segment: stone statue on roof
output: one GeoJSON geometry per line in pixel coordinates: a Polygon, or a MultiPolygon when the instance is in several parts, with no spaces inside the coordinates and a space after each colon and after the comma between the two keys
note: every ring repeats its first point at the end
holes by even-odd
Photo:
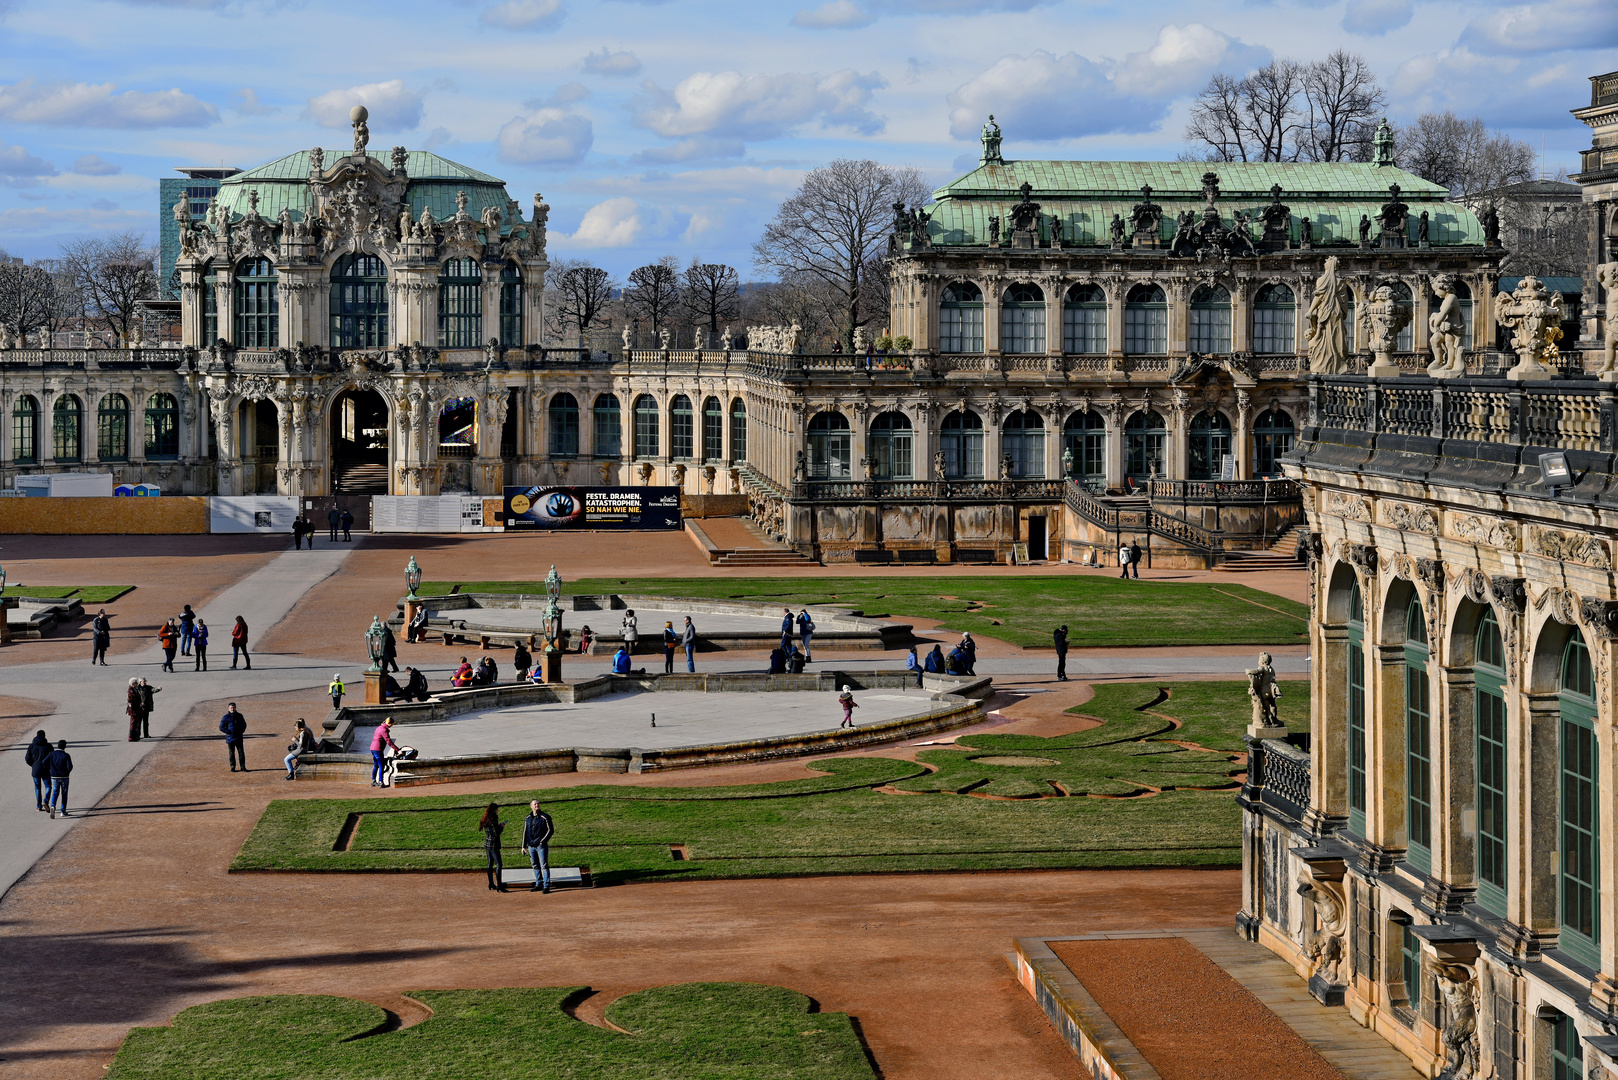
{"type": "Polygon", "coordinates": [[[358,154],[364,152],[369,140],[368,117],[368,111],[364,105],[356,105],[351,110],[350,117],[354,135],[354,152],[358,154]]]}
{"type": "Polygon", "coordinates": [[[1430,378],[1446,378],[1464,375],[1466,371],[1462,350],[1464,322],[1456,294],[1456,280],[1453,274],[1438,274],[1431,279],[1431,289],[1440,302],[1428,315],[1429,341],[1433,362],[1426,370],[1430,378]]]}
{"type": "Polygon", "coordinates": [[[1388,188],[1390,197],[1389,201],[1381,205],[1379,212],[1381,231],[1385,246],[1401,246],[1407,233],[1407,218],[1409,207],[1400,197],[1401,191],[1400,185],[1393,183],[1388,188]]]}
{"type": "Polygon", "coordinates": [[[1002,132],[991,113],[981,133],[982,150],[980,158],[980,164],[1004,164],[1001,152],[1002,132]]]}
{"type": "Polygon", "coordinates": [[[403,174],[405,172],[408,159],[408,152],[406,148],[402,146],[396,146],[392,148],[391,155],[392,168],[394,172],[403,174]]]}
{"type": "Polygon", "coordinates": [[[1598,264],[1596,268],[1597,281],[1606,294],[1608,314],[1603,318],[1604,328],[1604,362],[1599,374],[1602,381],[1618,381],[1618,305],[1615,301],[1618,293],[1618,261],[1598,264]]]}
{"type": "Polygon", "coordinates": [[[1132,235],[1143,240],[1148,237],[1155,236],[1160,226],[1162,215],[1162,207],[1151,200],[1152,190],[1150,184],[1141,186],[1141,201],[1133,206],[1131,214],[1132,235]]]}
{"type": "Polygon", "coordinates": [[[1379,167],[1389,167],[1395,165],[1393,132],[1385,116],[1376,128],[1373,136],[1374,154],[1374,164],[1379,167]]]}
{"type": "Polygon", "coordinates": [[[1348,359],[1351,348],[1345,323],[1348,312],[1347,287],[1338,277],[1338,258],[1332,255],[1325,260],[1321,276],[1316,280],[1307,317],[1306,332],[1310,372],[1317,374],[1346,374],[1349,366],[1348,359]]]}

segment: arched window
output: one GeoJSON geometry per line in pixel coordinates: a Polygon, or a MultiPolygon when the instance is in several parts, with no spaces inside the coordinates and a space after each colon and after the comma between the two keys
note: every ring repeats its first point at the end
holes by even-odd
{"type": "Polygon", "coordinates": [[[243,260],[237,267],[234,288],[235,343],[238,347],[253,349],[273,349],[279,345],[279,318],[277,270],[268,258],[243,260]]]}
{"type": "Polygon", "coordinates": [[[82,461],[82,437],[83,409],[80,401],[75,395],[65,394],[58,397],[54,404],[52,421],[53,437],[53,459],[60,463],[72,463],[82,461]]]}
{"type": "Polygon", "coordinates": [[[176,397],[167,393],[154,393],[147,400],[145,411],[145,458],[150,459],[178,458],[179,453],[179,434],[178,427],[179,413],[176,397]]]}
{"type": "Polygon", "coordinates": [[[1011,470],[1009,478],[1020,479],[1044,478],[1045,432],[1042,417],[1031,411],[1021,410],[1007,415],[1002,430],[1002,453],[1011,458],[1011,470]]]}
{"type": "Polygon", "coordinates": [[[1289,354],[1294,352],[1295,328],[1295,304],[1293,291],[1284,284],[1274,283],[1262,287],[1255,296],[1252,319],[1253,329],[1253,352],[1261,354],[1289,354]]]}
{"type": "Polygon", "coordinates": [[[500,280],[500,342],[507,347],[520,347],[524,346],[523,299],[524,286],[520,268],[513,263],[508,262],[503,265],[500,280]]]}
{"type": "Polygon", "coordinates": [[[818,413],[810,420],[807,430],[808,474],[811,479],[849,479],[851,475],[851,434],[847,420],[841,413],[827,411],[818,413]]]}
{"type": "Polygon", "coordinates": [[[330,302],[330,342],[335,348],[380,348],[388,345],[388,306],[386,265],[377,256],[351,253],[340,258],[333,266],[330,302]]]}
{"type": "Polygon", "coordinates": [[[940,447],[945,456],[945,479],[953,480],[970,479],[982,479],[984,475],[983,446],[983,431],[981,419],[975,412],[954,410],[948,413],[941,424],[940,447]]]}
{"type": "Polygon", "coordinates": [[[1223,461],[1231,451],[1231,426],[1228,419],[1221,413],[1213,411],[1202,411],[1193,418],[1189,429],[1187,469],[1188,478],[1194,480],[1218,480],[1223,474],[1223,461]]]}
{"type": "Polygon", "coordinates": [[[1045,352],[1045,308],[1043,291],[1037,286],[1027,283],[1017,283],[1010,286],[1002,296],[1001,311],[1000,345],[1002,352],[1010,354],[1032,354],[1045,352]]]}
{"type": "Polygon", "coordinates": [[[889,410],[875,417],[870,426],[868,454],[872,467],[872,477],[877,480],[905,480],[913,478],[913,431],[911,423],[904,413],[889,410]]]}
{"type": "Polygon", "coordinates": [[[1167,353],[1167,306],[1165,292],[1157,284],[1140,284],[1132,288],[1126,296],[1124,311],[1124,352],[1129,355],[1161,355],[1167,353]]]}
{"type": "Polygon", "coordinates": [[[553,457],[576,457],[579,451],[579,409],[573,394],[560,391],[551,398],[548,409],[547,424],[549,431],[549,454],[553,457]]]}
{"type": "Polygon", "coordinates": [[[730,411],[731,443],[731,461],[736,464],[744,463],[747,459],[747,422],[746,407],[742,399],[736,398],[731,402],[730,411]]]}
{"type": "Polygon", "coordinates": [[[1405,650],[1406,807],[1408,834],[1407,860],[1423,872],[1431,871],[1432,823],[1432,761],[1430,681],[1428,671],[1429,649],[1424,609],[1418,597],[1412,596],[1406,609],[1405,650]]]}
{"type": "Polygon", "coordinates": [[[597,395],[593,405],[593,456],[604,458],[617,458],[621,456],[622,439],[621,410],[619,399],[611,393],[597,395]]]}
{"type": "Polygon", "coordinates": [[[1188,351],[1196,354],[1223,355],[1231,352],[1231,296],[1223,285],[1203,285],[1191,295],[1188,351]]]}
{"type": "MultiPolygon", "coordinates": [[[[1407,313],[1413,312],[1413,299],[1411,289],[1402,282],[1389,282],[1393,298],[1407,313]]],[[[1395,350],[1399,352],[1410,352],[1413,348],[1413,318],[1398,332],[1395,343],[1395,350]]]]}
{"type": "Polygon", "coordinates": [[[129,437],[130,405],[128,399],[122,394],[112,393],[104,396],[99,403],[97,432],[98,458],[102,461],[127,461],[129,456],[129,437]]]}
{"type": "Polygon", "coordinates": [[[941,297],[939,321],[940,331],[940,351],[947,353],[983,352],[984,322],[982,293],[978,286],[969,282],[955,282],[946,287],[941,297]]]}
{"type": "Polygon", "coordinates": [[[438,279],[438,345],[447,348],[474,348],[482,345],[482,284],[480,263],[472,257],[449,258],[442,264],[438,279]]]}
{"type": "Polygon", "coordinates": [[[1356,579],[1349,595],[1347,679],[1348,754],[1347,759],[1348,829],[1354,833],[1364,836],[1367,801],[1366,764],[1367,749],[1364,638],[1364,609],[1361,591],[1356,579]]]}
{"type": "Polygon", "coordinates": [[[1478,903],[1504,918],[1506,911],[1507,835],[1506,775],[1508,759],[1504,687],[1506,678],[1504,652],[1498,624],[1492,608],[1485,608],[1476,634],[1474,676],[1475,691],[1477,844],[1476,853],[1478,903]]]}
{"type": "Polygon", "coordinates": [[[634,406],[634,451],[636,458],[654,458],[660,456],[659,439],[659,409],[655,400],[651,395],[643,394],[636,398],[634,406]]]}
{"type": "Polygon", "coordinates": [[[1125,474],[1141,482],[1162,475],[1166,472],[1165,463],[1166,427],[1162,416],[1154,411],[1135,412],[1125,424],[1125,474]]]}
{"type": "Polygon", "coordinates": [[[1557,947],[1594,968],[1600,964],[1599,875],[1599,818],[1598,744],[1594,727],[1596,712],[1594,675],[1587,647],[1580,630],[1572,629],[1562,657],[1560,688],[1560,785],[1559,814],[1560,930],[1557,947]]]}
{"type": "Polygon", "coordinates": [[[718,398],[709,396],[703,403],[703,461],[708,462],[720,462],[724,460],[723,442],[724,436],[724,413],[718,398]]]}
{"type": "Polygon", "coordinates": [[[1067,474],[1089,489],[1094,490],[1105,486],[1105,424],[1102,416],[1093,410],[1083,412],[1075,411],[1066,420],[1063,427],[1063,463],[1067,474]]]}
{"type": "Polygon", "coordinates": [[[218,277],[216,268],[211,264],[206,268],[202,281],[203,340],[205,347],[212,347],[219,338],[218,315],[218,298],[217,293],[218,277]]]}
{"type": "Polygon", "coordinates": [[[1295,428],[1289,413],[1279,409],[1270,409],[1260,414],[1256,420],[1253,434],[1255,453],[1255,474],[1262,477],[1276,477],[1282,475],[1277,460],[1291,451],[1295,435],[1295,428]]]}
{"type": "Polygon", "coordinates": [[[670,456],[676,459],[691,459],[694,455],[694,420],[692,403],[686,395],[676,394],[670,404],[671,436],[670,456]]]}
{"type": "Polygon", "coordinates": [[[39,404],[32,395],[23,394],[18,396],[14,405],[12,418],[13,430],[13,463],[18,464],[38,464],[39,426],[39,404]]]}
{"type": "Polygon", "coordinates": [[[1078,284],[1069,289],[1063,307],[1063,351],[1070,354],[1100,355],[1107,353],[1107,304],[1105,295],[1101,287],[1091,284],[1078,284]]]}

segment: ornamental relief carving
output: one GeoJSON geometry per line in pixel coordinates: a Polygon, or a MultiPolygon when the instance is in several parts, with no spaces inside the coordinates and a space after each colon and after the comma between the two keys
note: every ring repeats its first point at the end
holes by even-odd
{"type": "Polygon", "coordinates": [[[1548,607],[1550,615],[1555,620],[1568,626],[1579,626],[1578,614],[1579,606],[1576,596],[1567,590],[1557,587],[1549,587],[1533,600],[1532,604],[1535,611],[1542,611],[1548,607]]]}
{"type": "Polygon", "coordinates": [[[1348,519],[1369,522],[1373,520],[1370,503],[1366,499],[1337,492],[1332,492],[1328,499],[1327,513],[1338,515],[1348,519]]]}
{"type": "Polygon", "coordinates": [[[1576,563],[1611,570],[1612,566],[1610,551],[1606,543],[1586,534],[1566,532],[1535,526],[1528,529],[1528,551],[1557,560],[1576,563]]]}
{"type": "Polygon", "coordinates": [[[1430,508],[1400,503],[1383,503],[1382,507],[1383,517],[1387,523],[1401,530],[1435,536],[1439,534],[1437,516],[1430,508]]]}
{"type": "Polygon", "coordinates": [[[1449,536],[1465,541],[1489,546],[1508,551],[1519,550],[1515,530],[1505,522],[1469,514],[1448,516],[1449,536]]]}

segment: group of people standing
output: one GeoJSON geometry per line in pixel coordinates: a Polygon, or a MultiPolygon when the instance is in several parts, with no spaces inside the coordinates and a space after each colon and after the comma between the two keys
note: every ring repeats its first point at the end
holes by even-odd
{"type": "Polygon", "coordinates": [[[149,721],[154,708],[154,695],[162,690],[162,687],[153,686],[143,677],[129,679],[126,698],[127,703],[126,710],[129,721],[128,741],[133,742],[139,741],[143,738],[150,738],[149,729],[149,721]]]}
{"type": "MultiPolygon", "coordinates": [[[[352,542],[351,531],[354,520],[352,512],[333,503],[326,514],[329,530],[329,541],[334,543],[339,542],[339,530],[342,542],[352,542]]],[[[313,537],[317,528],[306,512],[300,512],[293,522],[292,530],[296,549],[301,549],[306,541],[309,549],[313,550],[313,537]]]]}
{"type": "MultiPolygon", "coordinates": [[[[210,633],[205,621],[193,611],[191,605],[185,604],[181,614],[165,621],[158,634],[159,641],[164,653],[163,671],[173,672],[176,654],[194,657],[194,671],[207,671],[207,649],[210,633]]],[[[242,648],[245,649],[246,639],[245,622],[239,617],[237,621],[242,629],[242,648]]]]}

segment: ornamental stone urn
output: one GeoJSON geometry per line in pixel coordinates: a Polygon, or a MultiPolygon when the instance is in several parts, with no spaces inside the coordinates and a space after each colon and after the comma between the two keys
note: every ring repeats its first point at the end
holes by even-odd
{"type": "Polygon", "coordinates": [[[1531,275],[1524,277],[1512,294],[1500,293],[1496,299],[1496,316],[1498,321],[1513,331],[1511,346],[1518,356],[1518,363],[1504,375],[1509,381],[1543,381],[1552,379],[1556,371],[1544,362],[1548,355],[1559,355],[1554,344],[1559,337],[1564,308],[1561,294],[1551,293],[1538,278],[1531,275]]]}

